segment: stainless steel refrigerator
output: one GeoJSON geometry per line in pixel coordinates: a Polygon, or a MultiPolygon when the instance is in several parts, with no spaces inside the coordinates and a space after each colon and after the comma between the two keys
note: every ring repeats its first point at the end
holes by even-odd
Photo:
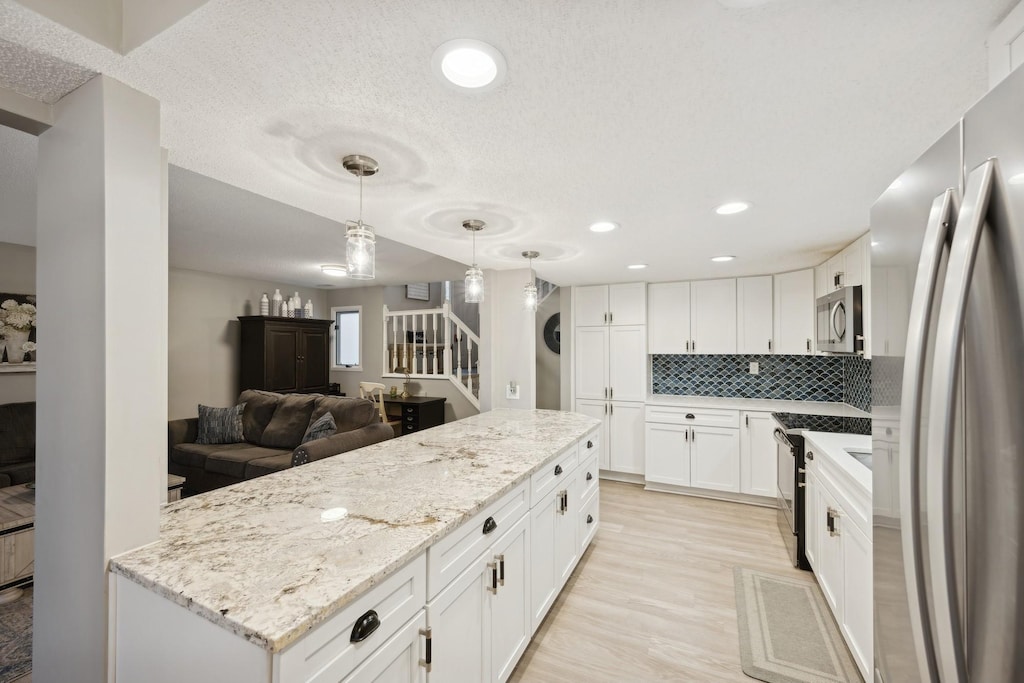
{"type": "Polygon", "coordinates": [[[872,208],[872,310],[874,641],[875,680],[890,683],[926,681],[995,683],[1024,680],[1024,288],[1024,68],[1007,78],[964,115],[956,125],[897,179],[872,208]]]}

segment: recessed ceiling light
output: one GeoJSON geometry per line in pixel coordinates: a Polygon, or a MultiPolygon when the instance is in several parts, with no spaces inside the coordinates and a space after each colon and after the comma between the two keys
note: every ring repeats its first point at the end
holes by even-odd
{"type": "Polygon", "coordinates": [[[322,273],[328,275],[336,277],[343,277],[347,276],[347,269],[345,266],[336,264],[329,264],[327,265],[322,265],[321,268],[322,273]]]}
{"type": "Polygon", "coordinates": [[[876,241],[872,241],[871,244],[871,246],[875,247],[880,245],[880,242],[876,241]]]}
{"type": "Polygon", "coordinates": [[[726,202],[715,209],[715,212],[721,215],[729,215],[739,213],[748,210],[751,206],[751,202],[742,201],[726,202]]]}
{"type": "Polygon", "coordinates": [[[1024,173],[1019,173],[1012,176],[1008,179],[1008,183],[1014,185],[1024,185],[1024,173]]]}
{"type": "Polygon", "coordinates": [[[457,39],[446,42],[435,50],[432,60],[435,73],[447,82],[466,89],[479,90],[495,87],[504,77],[506,70],[506,63],[500,52],[492,46],[481,41],[469,39],[457,39]]]}
{"type": "Polygon", "coordinates": [[[726,262],[734,260],[737,257],[730,255],[720,255],[722,256],[717,256],[710,258],[714,262],[726,262]]]}
{"type": "Polygon", "coordinates": [[[610,221],[603,221],[599,222],[595,222],[588,227],[592,232],[601,233],[613,231],[618,227],[618,224],[610,221]]]}
{"type": "Polygon", "coordinates": [[[648,267],[648,265],[646,264],[631,264],[626,267],[629,269],[644,269],[648,267]]]}

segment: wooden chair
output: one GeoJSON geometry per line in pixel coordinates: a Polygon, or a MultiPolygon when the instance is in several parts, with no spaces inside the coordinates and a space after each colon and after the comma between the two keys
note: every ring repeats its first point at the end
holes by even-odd
{"type": "Polygon", "coordinates": [[[359,382],[359,394],[361,398],[368,399],[374,402],[378,409],[382,422],[391,426],[396,436],[400,436],[402,423],[400,418],[392,420],[387,415],[384,402],[384,393],[386,389],[385,385],[381,383],[367,382],[359,382]]]}

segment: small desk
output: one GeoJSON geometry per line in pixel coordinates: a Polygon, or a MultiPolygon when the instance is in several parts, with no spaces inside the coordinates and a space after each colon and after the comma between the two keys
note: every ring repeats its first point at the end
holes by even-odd
{"type": "Polygon", "coordinates": [[[389,418],[393,420],[400,419],[402,423],[401,430],[402,435],[444,424],[444,405],[447,400],[443,397],[413,396],[406,398],[394,398],[384,395],[385,410],[389,418]]]}
{"type": "Polygon", "coordinates": [[[23,485],[0,488],[0,603],[11,601],[18,598],[21,592],[18,587],[32,582],[34,567],[34,523],[35,491],[23,485]]]}

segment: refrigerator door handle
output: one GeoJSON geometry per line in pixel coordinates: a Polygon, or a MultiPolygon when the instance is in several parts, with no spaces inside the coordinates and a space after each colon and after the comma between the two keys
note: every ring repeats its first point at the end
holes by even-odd
{"type": "Polygon", "coordinates": [[[958,209],[955,190],[949,188],[932,202],[913,291],[905,358],[900,423],[908,426],[900,445],[899,472],[901,533],[911,628],[921,672],[927,673],[927,680],[936,681],[935,656],[927,601],[924,595],[925,582],[920,516],[921,504],[920,491],[921,451],[920,444],[922,391],[926,368],[930,324],[934,314],[933,305],[944,253],[950,240],[958,209]]]}
{"type": "Polygon", "coordinates": [[[962,359],[960,352],[969,291],[982,233],[987,221],[1003,221],[1008,214],[1001,204],[1002,191],[996,189],[1000,182],[998,160],[990,159],[970,173],[951,248],[942,299],[939,308],[931,389],[927,450],[933,461],[927,468],[928,553],[932,580],[935,638],[937,663],[942,681],[967,683],[966,660],[956,584],[956,572],[953,541],[953,516],[952,493],[956,395],[962,359]],[[995,195],[998,204],[989,208],[995,195]]]}

